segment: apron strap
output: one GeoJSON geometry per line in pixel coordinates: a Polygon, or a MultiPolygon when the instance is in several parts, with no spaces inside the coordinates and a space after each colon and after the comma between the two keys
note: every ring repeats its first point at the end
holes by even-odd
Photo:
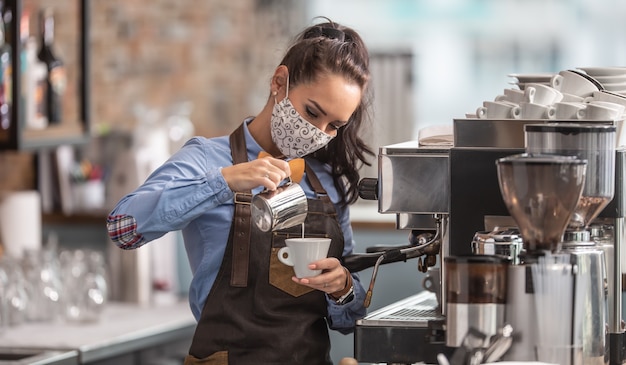
{"type": "Polygon", "coordinates": [[[306,175],[308,180],[316,194],[316,196],[325,202],[330,202],[330,199],[326,191],[323,187],[321,183],[309,164],[306,164],[305,167],[306,175]]]}
{"type": "MultiPolygon", "coordinates": [[[[233,241],[231,286],[238,287],[247,287],[248,281],[249,254],[250,250],[251,213],[250,204],[252,199],[252,195],[250,190],[242,192],[235,192],[234,202],[235,206],[235,211],[232,224],[233,230],[232,235],[233,241]]],[[[244,127],[242,123],[229,137],[231,149],[231,153],[233,160],[233,164],[243,163],[248,161],[246,144],[245,139],[244,127]]]]}

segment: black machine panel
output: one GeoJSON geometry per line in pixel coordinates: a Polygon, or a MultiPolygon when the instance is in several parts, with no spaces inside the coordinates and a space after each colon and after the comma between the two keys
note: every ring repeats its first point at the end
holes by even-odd
{"type": "Polygon", "coordinates": [[[524,150],[504,149],[451,148],[450,153],[450,212],[449,223],[450,255],[457,256],[470,255],[472,238],[476,232],[485,230],[484,223],[484,217],[489,215],[498,216],[509,216],[508,211],[502,199],[498,182],[496,164],[496,160],[503,157],[524,152],[524,150]]]}

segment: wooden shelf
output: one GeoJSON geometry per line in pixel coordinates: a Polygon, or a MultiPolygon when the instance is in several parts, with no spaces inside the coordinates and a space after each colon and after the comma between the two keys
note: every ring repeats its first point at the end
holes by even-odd
{"type": "Polygon", "coordinates": [[[102,210],[94,211],[84,212],[67,215],[60,212],[46,213],[42,215],[42,220],[43,224],[57,224],[61,225],[70,224],[78,224],[99,225],[106,226],[106,222],[108,211],[102,210]]]}
{"type": "Polygon", "coordinates": [[[74,122],[67,121],[57,126],[53,126],[40,130],[28,130],[24,128],[21,97],[22,89],[20,72],[14,72],[21,69],[20,62],[21,47],[20,34],[23,0],[7,0],[4,5],[12,10],[11,35],[11,44],[12,82],[12,94],[11,119],[9,129],[0,130],[0,150],[39,150],[65,144],[75,145],[88,143],[90,135],[90,109],[89,90],[90,80],[89,57],[89,22],[90,0],[77,0],[78,13],[81,17],[77,21],[78,27],[76,31],[78,48],[76,64],[80,67],[77,73],[76,85],[72,89],[78,93],[73,96],[67,96],[78,98],[76,114],[79,120],[74,122]]]}

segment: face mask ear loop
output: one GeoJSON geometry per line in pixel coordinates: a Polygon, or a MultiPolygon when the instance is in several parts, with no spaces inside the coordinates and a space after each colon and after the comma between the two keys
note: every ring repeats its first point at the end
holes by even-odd
{"type": "MultiPolygon", "coordinates": [[[[287,76],[286,89],[286,95],[285,99],[289,98],[288,97],[289,87],[289,75],[287,76]]],[[[273,94],[274,96],[275,104],[277,104],[276,96],[277,94],[275,91],[273,94]]]]}

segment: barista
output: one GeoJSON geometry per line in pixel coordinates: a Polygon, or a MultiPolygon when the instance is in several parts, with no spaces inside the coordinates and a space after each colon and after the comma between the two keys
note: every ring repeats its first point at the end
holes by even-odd
{"type": "Polygon", "coordinates": [[[365,294],[358,277],[341,265],[342,257],[351,253],[354,247],[348,206],[357,200],[358,169],[373,153],[359,136],[366,120],[369,73],[368,52],[361,38],[354,30],[325,19],[322,23],[307,28],[296,38],[270,79],[268,102],[256,116],[247,118],[231,135],[208,139],[200,137],[192,138],[164,164],[155,170],[141,186],[120,200],[107,219],[109,236],[121,249],[136,249],[170,231],[182,230],[188,257],[193,274],[189,296],[191,309],[198,323],[186,364],[331,364],[328,327],[346,334],[353,331],[356,320],[366,315],[363,305],[365,294]],[[279,262],[275,254],[284,244],[285,238],[302,235],[302,226],[274,232],[262,232],[250,222],[250,196],[265,189],[275,190],[288,176],[295,175],[287,160],[304,158],[305,172],[300,183],[308,199],[308,213],[304,226],[305,236],[325,236],[333,239],[328,257],[310,264],[311,269],[323,270],[320,275],[298,279],[293,274],[293,269],[279,262]],[[261,151],[272,156],[259,158],[261,151]]]}

